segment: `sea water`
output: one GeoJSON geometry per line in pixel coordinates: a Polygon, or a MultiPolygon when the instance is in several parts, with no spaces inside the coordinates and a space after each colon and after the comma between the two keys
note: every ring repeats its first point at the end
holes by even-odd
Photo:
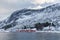
{"type": "Polygon", "coordinates": [[[1,32],[0,35],[0,40],[60,40],[60,33],[56,33],[44,32],[1,32]]]}

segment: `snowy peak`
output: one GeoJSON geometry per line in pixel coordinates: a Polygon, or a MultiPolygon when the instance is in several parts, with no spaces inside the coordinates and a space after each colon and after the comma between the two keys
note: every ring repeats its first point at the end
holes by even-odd
{"type": "Polygon", "coordinates": [[[49,6],[45,8],[35,10],[33,9],[24,9],[13,12],[8,21],[9,22],[13,20],[17,20],[19,18],[24,18],[21,16],[26,15],[30,15],[36,12],[38,13],[39,11],[39,13],[43,12],[47,13],[57,11],[55,10],[60,10],[60,4],[56,3],[58,4],[54,4],[49,6]]]}

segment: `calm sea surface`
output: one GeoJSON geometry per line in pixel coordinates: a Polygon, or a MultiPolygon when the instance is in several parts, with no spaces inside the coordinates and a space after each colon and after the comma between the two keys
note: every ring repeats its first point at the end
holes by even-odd
{"type": "Polygon", "coordinates": [[[32,33],[34,32],[30,33],[26,32],[21,32],[20,34],[20,32],[8,33],[5,32],[3,33],[4,32],[0,33],[0,40],[60,40],[60,33],[32,33]]]}

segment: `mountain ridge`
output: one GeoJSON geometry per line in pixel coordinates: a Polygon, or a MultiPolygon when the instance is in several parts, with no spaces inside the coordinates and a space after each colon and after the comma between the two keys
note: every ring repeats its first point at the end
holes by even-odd
{"type": "MultiPolygon", "coordinates": [[[[20,28],[20,27],[23,27],[24,24],[25,26],[28,25],[29,26],[31,25],[31,26],[35,26],[33,24],[40,22],[41,24],[42,22],[52,22],[55,23],[57,26],[58,22],[57,23],[55,23],[57,19],[58,21],[60,21],[60,18],[58,18],[60,16],[60,12],[59,11],[60,11],[60,4],[58,3],[57,4],[54,4],[47,7],[41,9],[34,10],[34,9],[22,9],[22,10],[19,10],[12,13],[11,16],[8,19],[7,21],[5,21],[6,22],[6,25],[5,26],[12,23],[14,24],[16,22],[17,24],[15,25],[16,27],[20,28]],[[55,20],[55,21],[54,20],[55,20]],[[21,24],[21,25],[20,24],[21,24]],[[19,27],[18,27],[19,26],[19,27]]],[[[3,24],[4,25],[5,23],[3,24]]],[[[1,25],[1,24],[0,24],[1,25]]],[[[60,25],[59,26],[60,26],[60,25]]],[[[4,26],[3,26],[4,27],[4,26]]]]}

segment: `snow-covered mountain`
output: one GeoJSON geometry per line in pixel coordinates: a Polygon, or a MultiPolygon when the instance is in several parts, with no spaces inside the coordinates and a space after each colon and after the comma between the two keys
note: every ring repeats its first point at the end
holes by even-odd
{"type": "Polygon", "coordinates": [[[4,20],[5,21],[0,22],[0,28],[3,28],[8,27],[7,30],[8,28],[11,29],[21,28],[25,26],[30,27],[34,27],[34,24],[37,23],[41,23],[50,22],[51,24],[51,22],[55,24],[57,28],[58,27],[60,26],[60,3],[55,3],[57,4],[53,4],[47,7],[40,9],[35,9],[37,10],[31,9],[26,9],[18,10],[12,13],[11,16],[4,20]]]}

